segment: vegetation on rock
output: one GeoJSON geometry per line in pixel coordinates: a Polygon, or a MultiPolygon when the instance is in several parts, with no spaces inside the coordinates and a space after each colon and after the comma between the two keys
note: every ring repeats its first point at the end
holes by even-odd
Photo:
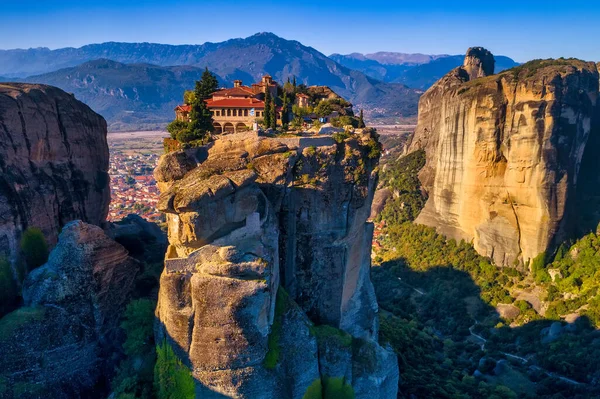
{"type": "Polygon", "coordinates": [[[194,399],[195,395],[194,380],[188,368],[178,359],[169,343],[165,341],[156,348],[157,355],[157,359],[154,371],[154,381],[156,392],[157,399],[194,399]]]}
{"type": "Polygon", "coordinates": [[[382,339],[390,343],[398,355],[402,375],[400,389],[402,397],[416,396],[420,398],[459,397],[463,398],[497,397],[501,398],[572,397],[579,395],[599,395],[600,391],[593,383],[600,377],[600,368],[594,360],[600,356],[600,332],[592,326],[598,323],[598,291],[600,271],[600,237],[593,232],[570,247],[563,245],[554,258],[542,254],[531,263],[531,274],[511,268],[498,268],[487,258],[478,255],[470,243],[449,240],[436,233],[435,229],[411,223],[424,205],[417,174],[424,163],[423,154],[414,153],[386,165],[380,179],[397,196],[388,200],[379,218],[385,225],[380,239],[383,249],[378,251],[372,276],[382,313],[380,328],[382,339]],[[557,320],[576,310],[581,316],[577,322],[567,325],[557,320]],[[539,312],[540,306],[536,301],[546,301],[548,309],[543,317],[539,312]],[[498,313],[501,307],[512,309],[512,313],[498,313]],[[578,381],[579,385],[566,379],[578,381]]]}
{"type": "Polygon", "coordinates": [[[23,234],[20,243],[20,248],[22,252],[29,271],[30,271],[42,265],[47,262],[49,253],[47,244],[44,235],[40,229],[32,227],[29,227],[23,234]]]}
{"type": "Polygon", "coordinates": [[[274,369],[277,365],[280,359],[280,339],[282,332],[283,317],[289,306],[290,299],[287,293],[282,287],[279,287],[277,292],[273,324],[271,327],[271,331],[268,338],[268,351],[264,360],[264,366],[268,369],[274,369]]]}
{"type": "Polygon", "coordinates": [[[1,317],[8,312],[13,309],[18,293],[16,282],[14,280],[11,266],[8,260],[5,256],[0,256],[0,317],[1,317]]]}
{"type": "Polygon", "coordinates": [[[208,137],[209,133],[213,131],[213,125],[212,116],[207,106],[205,101],[211,97],[212,93],[216,91],[218,87],[218,81],[215,75],[206,68],[202,75],[200,80],[196,81],[195,88],[192,95],[188,91],[184,92],[184,101],[191,101],[191,103],[185,103],[191,106],[191,110],[189,115],[190,121],[174,120],[166,127],[172,138],[182,143],[196,143],[199,145],[205,144],[208,137]]]}

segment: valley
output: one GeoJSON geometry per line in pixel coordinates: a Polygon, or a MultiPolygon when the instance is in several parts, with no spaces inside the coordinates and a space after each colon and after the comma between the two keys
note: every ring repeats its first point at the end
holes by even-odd
{"type": "Polygon", "coordinates": [[[201,3],[184,0],[175,4],[65,4],[6,5],[0,27],[0,52],[0,399],[600,399],[600,66],[588,41],[600,11],[545,4],[373,4],[201,3]],[[543,41],[523,32],[544,31],[543,41]],[[27,21],[27,33],[14,33],[27,21]],[[577,27],[565,17],[577,17],[577,27]]]}

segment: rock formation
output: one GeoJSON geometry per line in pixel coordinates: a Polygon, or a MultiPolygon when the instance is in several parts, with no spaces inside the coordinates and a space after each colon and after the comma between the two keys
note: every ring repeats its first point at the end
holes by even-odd
{"type": "Polygon", "coordinates": [[[426,152],[426,164],[419,176],[430,197],[416,222],[436,227],[442,233],[453,238],[471,240],[479,253],[493,258],[497,265],[523,264],[568,236],[571,222],[570,211],[573,206],[582,157],[588,138],[592,132],[591,123],[598,111],[599,74],[595,64],[574,60],[558,60],[534,61],[497,75],[492,75],[493,59],[487,50],[476,48],[468,51],[464,66],[454,69],[441,79],[422,96],[419,105],[418,125],[409,150],[424,148],[426,152]]]}
{"type": "Polygon", "coordinates": [[[338,136],[337,144],[331,137],[270,139],[247,135],[223,136],[207,147],[170,153],[162,157],[155,172],[161,193],[158,208],[167,214],[170,243],[160,284],[157,336],[159,342],[166,340],[191,371],[196,383],[197,397],[270,398],[302,398],[309,386],[337,377],[352,386],[358,398],[391,398],[396,396],[398,377],[397,356],[378,345],[377,304],[369,276],[372,224],[366,223],[376,183],[379,143],[369,130],[348,137],[338,136]]]}
{"type": "Polygon", "coordinates": [[[112,375],[115,368],[122,339],[122,332],[119,327],[120,315],[130,298],[139,265],[122,246],[107,237],[101,228],[78,221],[72,221],[64,226],[57,245],[50,255],[48,263],[30,273],[26,279],[23,286],[24,307],[0,319],[0,351],[2,362],[0,377],[3,383],[0,396],[26,398],[58,398],[98,397],[104,391],[98,385],[103,383],[99,378],[112,375]]]}
{"type": "Polygon", "coordinates": [[[105,220],[110,199],[108,169],[109,154],[106,139],[106,124],[103,118],[72,96],[54,87],[39,85],[10,83],[0,85],[0,250],[14,262],[18,256],[18,244],[22,231],[29,227],[40,228],[51,246],[55,245],[60,229],[70,220],[81,220],[98,226],[105,220]]]}

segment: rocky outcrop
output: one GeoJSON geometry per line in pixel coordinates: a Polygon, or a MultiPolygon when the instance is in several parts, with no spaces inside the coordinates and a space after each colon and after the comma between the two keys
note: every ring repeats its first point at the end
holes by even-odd
{"type": "Polygon", "coordinates": [[[57,245],[50,255],[48,262],[28,275],[23,287],[24,307],[0,319],[0,350],[2,361],[0,376],[3,384],[0,396],[26,398],[58,398],[97,397],[103,393],[104,378],[114,373],[123,336],[119,327],[120,317],[134,288],[134,281],[140,266],[137,261],[129,257],[126,249],[105,235],[101,228],[78,221],[72,221],[64,226],[57,245]]]}
{"type": "Polygon", "coordinates": [[[418,125],[409,150],[426,149],[426,164],[419,176],[430,197],[416,222],[433,226],[449,237],[471,241],[479,253],[493,258],[497,265],[524,264],[569,234],[571,220],[570,211],[573,206],[582,157],[589,136],[600,134],[592,129],[592,121],[598,113],[598,93],[599,79],[597,65],[576,60],[557,60],[535,61],[497,75],[491,75],[494,61],[488,51],[477,47],[468,51],[464,66],[451,71],[426,92],[420,99],[418,125]]]}
{"type": "Polygon", "coordinates": [[[67,93],[50,85],[12,84],[0,84],[0,250],[14,262],[18,257],[18,242],[23,231],[29,227],[39,227],[52,247],[56,242],[60,229],[70,220],[81,220],[99,226],[106,218],[110,198],[108,168],[109,155],[106,137],[106,123],[102,117],[67,93]]]}
{"type": "Polygon", "coordinates": [[[388,398],[396,396],[398,376],[396,355],[378,345],[377,305],[369,275],[372,224],[366,223],[377,179],[378,143],[373,132],[365,131],[346,137],[309,139],[303,138],[262,139],[251,134],[223,136],[207,147],[171,153],[162,157],[155,172],[161,193],[158,208],[167,214],[170,241],[159,291],[157,338],[168,342],[191,371],[196,382],[197,397],[270,398],[302,398],[309,386],[319,383],[321,378],[342,378],[353,387],[359,398],[388,398]],[[349,337],[345,351],[326,350],[323,334],[317,333],[316,326],[326,326],[349,337]],[[329,367],[329,353],[336,354],[336,367],[329,367]],[[368,367],[364,368],[365,357],[370,360],[368,367]]]}

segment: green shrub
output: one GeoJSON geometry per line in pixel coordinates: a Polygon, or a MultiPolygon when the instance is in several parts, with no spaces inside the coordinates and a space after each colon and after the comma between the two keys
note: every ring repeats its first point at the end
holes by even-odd
{"type": "Polygon", "coordinates": [[[123,346],[126,354],[130,356],[138,355],[142,355],[148,352],[149,348],[153,348],[153,329],[155,302],[148,299],[138,299],[130,302],[125,310],[121,327],[126,331],[126,340],[123,346]]]}
{"type": "Polygon", "coordinates": [[[322,383],[320,378],[318,378],[308,387],[302,399],[321,399],[323,398],[322,387],[322,383]]]}
{"type": "Polygon", "coordinates": [[[323,399],[354,399],[355,395],[354,391],[351,385],[346,383],[345,378],[341,377],[323,377],[323,399]]]}
{"type": "Polygon", "coordinates": [[[13,308],[16,299],[18,295],[18,291],[16,281],[14,281],[12,270],[9,262],[5,256],[0,256],[0,317],[13,308]]]}
{"type": "Polygon", "coordinates": [[[175,120],[168,124],[166,128],[168,132],[169,132],[172,139],[178,140],[178,138],[181,134],[183,132],[189,130],[189,122],[175,120]]]}
{"type": "Polygon", "coordinates": [[[350,133],[346,132],[335,132],[337,133],[333,133],[332,137],[336,143],[340,144],[344,142],[344,140],[345,140],[351,136],[350,133]]]}
{"type": "Polygon", "coordinates": [[[542,252],[532,260],[531,265],[531,272],[532,272],[536,282],[541,283],[546,282],[550,282],[551,278],[546,268],[546,253],[542,252]]]}
{"type": "Polygon", "coordinates": [[[49,253],[47,244],[44,236],[42,232],[39,228],[30,227],[22,235],[20,243],[20,248],[24,256],[29,271],[30,271],[42,265],[47,262],[49,253]]]}
{"type": "Polygon", "coordinates": [[[346,347],[350,347],[353,339],[351,335],[340,329],[328,325],[310,326],[310,333],[317,338],[318,342],[327,341],[332,341],[337,343],[342,346],[346,347]]]}
{"type": "Polygon", "coordinates": [[[377,140],[373,138],[370,138],[367,144],[368,151],[367,155],[369,159],[377,159],[381,156],[382,150],[383,148],[381,143],[377,140]]]}
{"type": "Polygon", "coordinates": [[[264,366],[268,369],[274,369],[279,362],[280,352],[280,341],[282,329],[283,316],[288,308],[290,299],[286,291],[280,286],[277,292],[274,319],[268,339],[268,351],[264,360],[264,366]]]}
{"type": "Polygon", "coordinates": [[[12,339],[15,332],[31,323],[34,323],[40,321],[44,318],[45,311],[43,307],[22,307],[4,316],[0,321],[0,341],[12,339]]]}
{"type": "Polygon", "coordinates": [[[155,376],[154,380],[156,393],[158,399],[195,399],[195,391],[194,380],[189,369],[178,359],[170,345],[165,341],[156,348],[157,355],[157,359],[155,367],[155,376]]]}

